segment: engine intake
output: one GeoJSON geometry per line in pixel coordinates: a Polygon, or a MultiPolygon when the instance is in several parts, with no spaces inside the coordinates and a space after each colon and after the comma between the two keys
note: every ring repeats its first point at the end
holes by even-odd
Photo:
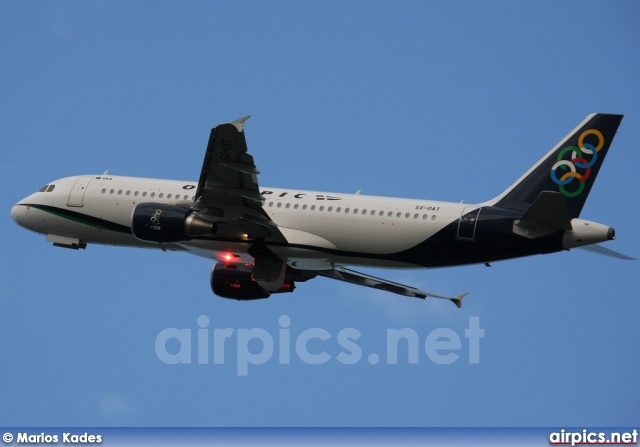
{"type": "Polygon", "coordinates": [[[190,209],[177,206],[158,203],[143,203],[136,206],[132,216],[132,231],[134,236],[143,241],[161,243],[172,243],[190,240],[198,236],[213,235],[216,231],[216,224],[205,220],[199,217],[196,212],[190,209]]]}
{"type": "Polygon", "coordinates": [[[252,273],[254,266],[250,264],[217,262],[212,270],[211,277],[211,287],[213,292],[217,295],[226,298],[240,300],[250,300],[267,298],[273,293],[283,293],[292,292],[295,288],[294,282],[286,279],[278,291],[269,291],[260,286],[254,279],[252,273]]]}

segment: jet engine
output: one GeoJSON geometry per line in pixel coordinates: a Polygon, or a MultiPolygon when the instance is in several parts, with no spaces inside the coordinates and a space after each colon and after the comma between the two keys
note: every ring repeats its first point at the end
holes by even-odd
{"type": "Polygon", "coordinates": [[[295,287],[294,282],[286,279],[278,291],[269,291],[260,286],[253,277],[252,272],[254,267],[252,264],[217,262],[212,270],[210,279],[212,291],[217,295],[226,298],[240,300],[250,300],[267,298],[273,293],[281,293],[292,292],[295,287]]]}
{"type": "Polygon", "coordinates": [[[216,230],[216,224],[200,218],[194,210],[174,205],[155,203],[143,203],[136,206],[132,216],[131,228],[134,236],[143,241],[161,243],[172,243],[191,240],[195,237],[215,234],[216,230]]]}

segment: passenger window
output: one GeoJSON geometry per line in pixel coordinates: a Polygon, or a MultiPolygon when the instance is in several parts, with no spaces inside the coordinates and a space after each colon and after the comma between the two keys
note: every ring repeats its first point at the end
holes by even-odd
{"type": "Polygon", "coordinates": [[[375,210],[371,210],[370,215],[373,216],[375,215],[375,210]]]}
{"type": "Polygon", "coordinates": [[[331,212],[333,208],[331,206],[326,209],[328,210],[326,211],[331,212]]]}
{"type": "Polygon", "coordinates": [[[432,215],[431,219],[434,220],[436,220],[436,215],[434,215],[436,214],[432,215]]]}
{"type": "Polygon", "coordinates": [[[115,190],[114,192],[114,189],[111,189],[109,193],[112,194],[114,194],[115,190]]]}
{"type": "Polygon", "coordinates": [[[127,190],[126,193],[127,196],[129,196],[131,192],[130,190],[127,190]]]}
{"type": "Polygon", "coordinates": [[[323,211],[324,210],[324,206],[320,206],[319,209],[319,211],[323,211]]]}
{"type": "Polygon", "coordinates": [[[345,213],[349,213],[350,209],[351,208],[345,208],[345,213]]]}
{"type": "Polygon", "coordinates": [[[337,213],[340,213],[341,209],[341,207],[337,207],[336,210],[337,213]]]}
{"type": "Polygon", "coordinates": [[[427,214],[423,214],[422,218],[424,219],[422,220],[426,220],[427,218],[427,214]]]}
{"type": "Polygon", "coordinates": [[[121,195],[122,194],[122,190],[119,190],[118,193],[118,195],[121,195]]]}
{"type": "Polygon", "coordinates": [[[170,192],[167,196],[167,199],[171,199],[172,195],[170,192]]]}
{"type": "Polygon", "coordinates": [[[299,205],[299,204],[296,203],[294,206],[294,209],[298,209],[299,205]]]}
{"type": "Polygon", "coordinates": [[[134,194],[134,196],[138,196],[139,192],[137,191],[135,191],[134,194]]]}
{"type": "Polygon", "coordinates": [[[101,194],[105,194],[106,192],[106,188],[103,188],[101,192],[103,193],[101,194]]]}
{"type": "Polygon", "coordinates": [[[396,217],[400,218],[401,216],[401,212],[397,212],[396,217]]]}
{"type": "Polygon", "coordinates": [[[286,209],[290,208],[290,203],[286,203],[285,208],[288,208],[286,209]]]}
{"type": "Polygon", "coordinates": [[[305,203],[302,208],[304,210],[308,209],[307,208],[307,206],[305,203]]]}
{"type": "Polygon", "coordinates": [[[353,214],[357,214],[358,213],[358,209],[356,207],[353,211],[353,214]]]}
{"type": "Polygon", "coordinates": [[[365,209],[362,210],[362,215],[366,215],[367,210],[365,209]]]}
{"type": "Polygon", "coordinates": [[[314,211],[312,210],[315,210],[315,207],[317,206],[313,205],[312,205],[310,209],[310,210],[314,211]]]}
{"type": "Polygon", "coordinates": [[[163,193],[160,193],[159,196],[159,198],[163,198],[163,193]]]}
{"type": "Polygon", "coordinates": [[[277,205],[278,208],[281,208],[282,207],[282,203],[280,201],[277,205]]]}
{"type": "Polygon", "coordinates": [[[414,219],[418,219],[418,215],[419,216],[417,212],[414,216],[414,219]]]}
{"type": "Polygon", "coordinates": [[[155,192],[152,192],[150,195],[150,197],[155,197],[155,192]]]}
{"type": "Polygon", "coordinates": [[[145,197],[147,196],[147,192],[146,191],[142,193],[142,196],[145,197]]]}
{"type": "Polygon", "coordinates": [[[392,217],[393,213],[394,212],[390,211],[388,213],[388,217],[392,217]]]}

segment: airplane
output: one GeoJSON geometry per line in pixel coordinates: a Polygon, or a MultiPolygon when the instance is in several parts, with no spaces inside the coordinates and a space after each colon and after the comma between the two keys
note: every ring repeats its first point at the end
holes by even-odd
{"type": "Polygon", "coordinates": [[[187,252],[216,261],[210,276],[211,290],[221,297],[239,300],[267,299],[271,294],[293,292],[295,284],[320,276],[416,298],[438,298],[450,300],[460,308],[466,293],[450,296],[408,286],[352,270],[351,266],[396,269],[414,269],[490,263],[495,261],[580,248],[623,259],[634,259],[597,244],[615,239],[614,228],[578,218],[612,142],[623,116],[597,113],[588,116],[501,195],[482,203],[472,204],[413,199],[321,192],[258,186],[258,169],[247,149],[244,126],[248,117],[216,126],[211,131],[200,176],[197,182],[119,176],[109,174],[76,176],[55,180],[17,203],[10,212],[15,223],[42,235],[57,248],[85,249],[88,243],[187,252]]]}

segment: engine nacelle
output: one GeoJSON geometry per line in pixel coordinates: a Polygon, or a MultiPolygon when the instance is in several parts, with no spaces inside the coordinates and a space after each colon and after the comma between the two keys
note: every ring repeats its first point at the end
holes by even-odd
{"type": "Polygon", "coordinates": [[[131,227],[134,236],[143,241],[161,243],[172,243],[190,240],[195,237],[214,234],[216,230],[216,225],[199,217],[195,211],[178,206],[158,203],[142,203],[137,205],[133,213],[131,227]]]}
{"type": "Polygon", "coordinates": [[[212,270],[210,279],[212,291],[217,295],[226,298],[240,300],[250,300],[268,298],[271,293],[281,293],[292,292],[295,287],[294,282],[290,280],[286,280],[278,291],[269,291],[263,288],[252,277],[253,264],[233,263],[217,262],[212,270]]]}

